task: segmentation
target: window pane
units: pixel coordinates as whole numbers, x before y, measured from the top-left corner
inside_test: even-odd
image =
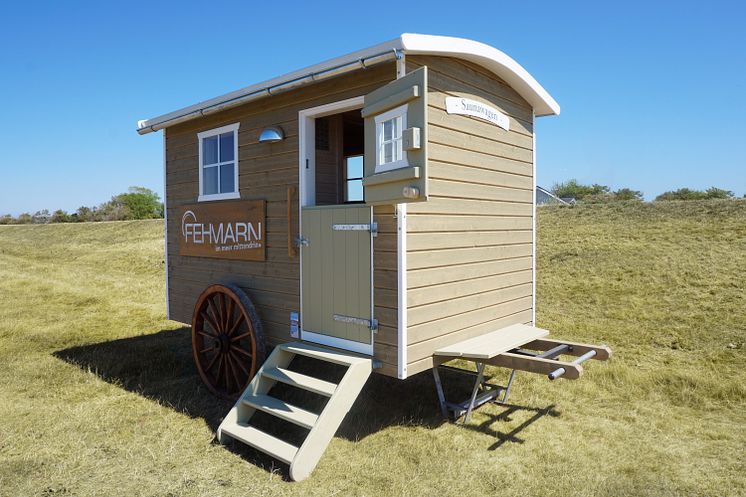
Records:
[[[401,127],[402,119],[400,115],[392,120],[393,122],[393,127],[392,131],[393,135],[393,139],[395,139],[401,137],[402,132]]]
[[[393,148],[394,144],[391,142],[387,143],[383,143],[382,150],[381,156],[382,160],[380,163],[385,164],[389,163],[393,161]]]
[[[400,138],[394,142],[394,161],[398,161],[403,159],[403,140]]]
[[[352,180],[347,182],[347,201],[349,202],[364,201],[362,180]]]
[[[212,167],[205,167],[203,170],[203,194],[207,195],[219,193],[218,190],[218,169],[217,165]]]
[[[212,137],[204,138],[202,144],[203,165],[214,164],[218,162],[218,139],[217,135]]]
[[[382,123],[383,133],[383,139],[384,141],[388,141],[392,139],[393,135],[393,120],[387,120]]]
[[[363,178],[363,156],[356,156],[354,157],[349,157],[346,159],[347,165],[346,178],[350,179],[353,178]]]
[[[235,133],[231,132],[220,134],[220,162],[233,161],[234,159],[234,134]]]
[[[234,163],[224,165],[220,166],[220,193],[228,193],[235,192],[235,190]]]

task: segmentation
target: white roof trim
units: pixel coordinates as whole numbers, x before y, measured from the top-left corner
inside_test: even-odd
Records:
[[[393,58],[396,52],[448,56],[464,59],[486,68],[504,80],[532,105],[537,116],[560,114],[560,106],[525,69],[504,53],[486,44],[462,38],[416,34],[403,34],[398,38],[265,81],[159,116],[138,122],[138,133],[144,134],[211,113],[238,105],[250,100],[267,96],[275,92],[315,81],[324,77],[326,73],[333,73],[344,66],[359,64],[362,68],[367,60]]]
[[[486,44],[462,38],[416,34],[403,34],[401,38],[403,51],[407,54],[422,54],[454,57],[470,61],[489,70],[501,78],[529,103],[532,105],[536,116],[560,115],[560,106],[538,82],[520,65],[509,56],[497,49]]]

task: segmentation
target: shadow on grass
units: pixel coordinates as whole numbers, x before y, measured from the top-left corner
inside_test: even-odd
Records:
[[[503,445],[507,442],[522,444],[524,440],[516,436],[521,432],[540,419],[545,416],[557,417],[561,414],[555,409],[555,405],[550,405],[544,408],[536,408],[506,404],[499,405],[507,409],[498,414],[493,414],[482,412],[487,418],[484,422],[477,425],[463,425],[469,429],[491,435],[497,438],[496,442],[487,449],[490,450],[495,450]],[[534,414],[529,418],[509,432],[505,433],[492,429],[491,426],[497,422],[508,422],[511,420],[510,416],[521,411],[533,412]]]
[[[91,372],[108,382],[196,418],[202,418],[212,430],[216,431],[223,418],[232,406],[233,402],[220,399],[211,394],[203,384],[194,365],[191,348],[190,327],[183,327],[175,330],[162,330],[156,333],[65,349],[52,353],[55,357]],[[439,413],[432,375],[423,373],[403,381],[375,374],[371,376],[361,394],[335,435],[351,441],[360,440],[389,426],[413,426],[436,428],[445,422]],[[494,450],[507,441],[523,443],[515,435],[546,414],[554,415],[553,405],[541,410],[508,405],[509,410],[497,415],[490,415],[488,422],[478,425],[466,425],[467,428],[496,436],[499,442],[489,448]],[[252,425],[289,441],[299,443],[305,433],[299,428],[258,413],[252,419]],[[279,384],[271,391],[274,396],[312,410],[318,409],[324,405],[316,396]],[[507,421],[512,413],[522,409],[532,410],[537,413],[529,420],[506,435],[490,428],[495,422]],[[232,450],[253,463],[271,471],[277,466],[272,459],[241,444],[234,444]],[[456,399],[471,391],[471,379],[462,375],[454,375],[445,386],[447,395]],[[331,372],[318,370],[329,366],[297,357],[298,369],[323,377]],[[287,477],[286,470],[281,470],[282,475]]]

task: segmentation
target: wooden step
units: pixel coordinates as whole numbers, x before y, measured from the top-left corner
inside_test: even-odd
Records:
[[[337,387],[336,384],[293,371],[277,367],[272,367],[262,371],[262,375],[280,382],[293,386],[328,397],[332,396]]]
[[[268,395],[257,394],[245,396],[242,400],[243,403],[254,408],[275,416],[302,427],[309,429],[313,428],[318,418],[318,415]]]
[[[288,443],[251,426],[241,425],[234,425],[222,427],[222,431],[231,437],[236,439],[288,464],[292,462],[299,448]]]
[[[348,366],[365,362],[370,360],[370,358],[355,356],[348,352],[344,353],[335,351],[327,348],[322,348],[302,342],[293,342],[280,345],[278,347],[288,352],[313,358],[320,360]]]
[[[372,358],[324,348],[300,342],[295,342],[276,346],[236,403],[223,420],[217,431],[217,438],[221,442],[234,438],[268,454],[290,465],[289,472],[290,478],[297,481],[307,478],[316,466],[341,423],[355,401],[371,373],[373,364]],[[258,410],[308,429],[305,440],[296,447],[250,426],[250,420]],[[327,402],[319,415],[270,396],[270,391],[278,381],[327,396]],[[346,372],[337,385],[311,376],[288,370],[289,366],[297,354],[323,361],[346,366]]]

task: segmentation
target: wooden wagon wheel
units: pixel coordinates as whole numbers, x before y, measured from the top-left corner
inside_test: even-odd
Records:
[[[210,391],[223,398],[235,398],[245,389],[265,359],[264,337],[260,321],[251,300],[237,286],[216,284],[208,287],[200,296],[195,306],[192,323],[192,345],[194,358],[199,374]]]

